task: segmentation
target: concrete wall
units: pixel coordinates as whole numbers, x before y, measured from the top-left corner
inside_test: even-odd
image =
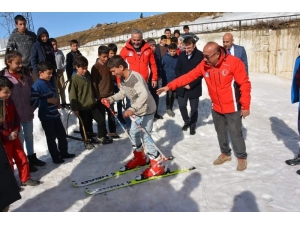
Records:
[[[294,65],[295,59],[299,54],[298,46],[300,42],[299,27],[297,28],[292,28],[277,30],[256,30],[236,31],[232,31],[234,38],[234,43],[245,47],[248,56],[249,72],[268,73],[286,78],[291,79]],[[197,34],[200,39],[197,43],[197,49],[203,50],[204,45],[209,41],[214,41],[222,45],[222,37],[225,32],[217,33]],[[84,56],[89,60],[89,70],[93,65],[97,57],[97,49],[99,46],[80,47],[80,50]],[[2,55],[0,58],[0,68],[4,68],[4,60]],[[125,43],[123,43],[118,45],[118,53]],[[63,50],[65,56],[70,50]]]
[[[232,31],[234,38],[234,43],[245,47],[248,59],[249,69],[249,73],[253,72],[274,74],[286,78],[291,79],[295,60],[299,53],[298,46],[300,42],[299,28],[288,28],[290,29],[272,30],[258,30],[236,31]],[[197,47],[201,50],[208,41],[214,41],[222,45],[222,37],[225,32],[221,33],[201,34],[198,35],[200,39],[197,43]]]

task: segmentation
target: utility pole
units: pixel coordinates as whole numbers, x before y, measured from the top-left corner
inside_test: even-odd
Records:
[[[23,12],[22,14],[25,18],[27,22],[27,29],[30,31],[35,32],[34,29],[33,21],[32,16],[33,15],[29,12]]]
[[[14,17],[14,13],[12,12],[1,12],[0,15],[0,24],[5,30],[5,36],[4,34],[3,38],[8,38],[15,27]]]

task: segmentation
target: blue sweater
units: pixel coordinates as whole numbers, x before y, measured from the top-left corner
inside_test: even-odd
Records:
[[[172,56],[168,53],[166,53],[162,58],[161,64],[162,64],[163,71],[166,77],[168,83],[172,81],[176,78],[175,68],[178,60],[178,55]]]
[[[35,108],[39,108],[38,116],[41,121],[46,120],[52,120],[60,118],[60,114],[58,111],[58,106],[47,102],[47,99],[56,97],[55,96],[56,90],[52,87],[48,81],[38,78],[31,88],[31,97],[30,101],[32,106]]]

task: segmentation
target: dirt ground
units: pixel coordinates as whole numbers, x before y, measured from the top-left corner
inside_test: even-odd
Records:
[[[162,29],[162,28],[175,26],[184,21],[193,21],[201,17],[212,16],[217,16],[223,13],[221,12],[171,12],[169,13],[161,14],[130,21],[125,22],[121,23],[105,24],[99,24],[94,28],[70,34],[56,38],[59,43],[61,47],[69,45],[69,41],[73,39],[80,40],[80,44],[84,44],[92,41],[109,37],[121,35],[125,33],[129,33],[136,28],[145,31],[156,29]]]

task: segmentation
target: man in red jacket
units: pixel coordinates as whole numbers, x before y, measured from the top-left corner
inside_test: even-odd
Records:
[[[227,132],[227,128],[230,134],[234,153],[238,159],[237,171],[245,170],[247,166],[247,158],[246,147],[242,132],[242,125],[241,118],[244,118],[250,114],[250,102],[251,98],[250,94],[251,88],[251,84],[247,75],[243,62],[238,58],[228,54],[226,50],[215,42],[208,42],[204,47],[203,52],[204,58],[202,62],[194,69],[171,82],[166,86],[158,89],[157,93],[160,94],[165,91],[174,90],[187,84],[201,76],[203,76],[206,82],[211,100],[213,104],[212,111],[213,120],[217,134],[220,148],[222,154],[212,163],[215,165],[219,165],[231,160],[231,150],[229,146],[229,142]]]
[[[144,40],[143,41],[143,36],[142,31],[138,29],[134,29],[131,34],[131,38],[127,41],[125,45],[120,52],[120,56],[126,61],[128,65],[128,69],[135,71],[141,74],[147,83],[150,82],[154,89],[157,85],[158,77],[158,73],[157,66],[155,60],[154,54],[149,44]],[[155,116],[156,119],[162,119],[162,117],[156,113]],[[149,80],[150,73],[152,73],[151,80]],[[130,101],[127,98],[126,101]],[[126,107],[127,108],[128,104]]]

